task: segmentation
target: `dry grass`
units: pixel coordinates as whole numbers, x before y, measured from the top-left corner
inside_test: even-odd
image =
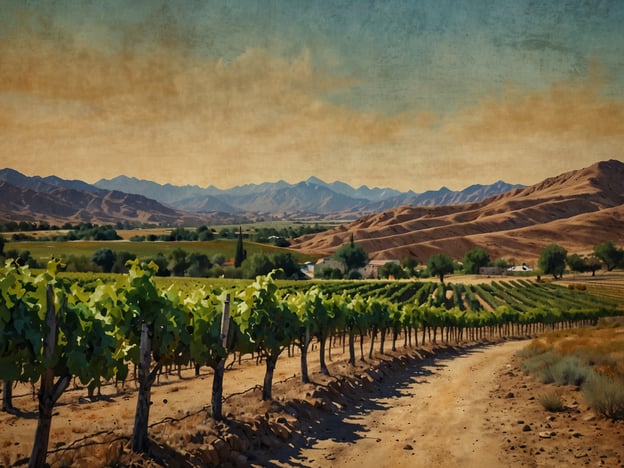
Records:
[[[551,390],[544,393],[538,397],[538,400],[547,411],[552,412],[559,412],[564,409],[564,405],[561,396],[555,391]]]
[[[584,396],[590,406],[600,415],[614,419],[624,419],[624,320],[621,318],[611,319],[602,320],[597,327],[560,331],[546,334],[535,340],[520,354],[524,359],[522,366],[525,371],[538,377],[542,383],[554,383],[558,385],[567,385],[582,386]],[[547,410],[552,411],[559,406],[554,392],[549,392],[541,397],[539,401]]]

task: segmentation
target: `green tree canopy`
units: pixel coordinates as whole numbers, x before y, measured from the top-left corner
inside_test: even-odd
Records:
[[[184,276],[185,273],[190,264],[187,257],[188,255],[186,251],[180,248],[176,248],[170,253],[169,258],[169,268],[173,276]]]
[[[278,252],[273,255],[274,268],[283,270],[282,274],[277,276],[281,276],[285,278],[295,278],[299,277],[300,269],[296,259],[292,253],[288,252]]]
[[[411,277],[416,275],[416,268],[418,264],[418,259],[415,257],[411,257],[407,256],[402,259],[401,264],[406,270],[407,271],[407,275]]]
[[[94,263],[102,268],[103,272],[110,273],[115,263],[116,257],[115,253],[109,248],[100,248],[93,254],[92,259]]]
[[[343,245],[337,249],[333,256],[334,259],[340,262],[344,265],[347,272],[363,267],[367,264],[369,259],[367,254],[361,245],[355,243],[351,235],[351,243]]]
[[[489,266],[490,262],[490,256],[482,247],[476,247],[469,251],[464,255],[463,259],[464,271],[469,274],[478,274],[481,267]]]
[[[566,261],[567,265],[569,266],[570,270],[577,272],[583,272],[587,271],[586,266],[585,259],[577,254],[572,254],[567,256]]]
[[[573,254],[566,257],[566,262],[571,270],[577,272],[581,273],[586,272],[592,272],[592,276],[595,276],[595,271],[601,268],[601,263],[599,259],[594,255],[586,256],[581,256],[577,254]]]
[[[501,258],[500,258],[494,262],[494,266],[504,269],[506,269],[510,267],[510,265],[505,259]]]
[[[242,228],[239,227],[239,233],[236,248],[234,261],[234,265],[236,268],[240,268],[246,258],[246,252],[244,248],[243,243]]]
[[[608,271],[611,271],[615,268],[624,264],[624,249],[620,248],[618,249],[612,241],[606,241],[599,244],[594,247],[594,255],[604,263]]]
[[[551,244],[542,250],[537,264],[544,274],[552,274],[555,279],[562,277],[565,268],[567,255],[567,250],[556,244]]]
[[[432,256],[428,258],[427,264],[429,271],[431,275],[438,276],[442,283],[445,275],[453,273],[454,269],[453,262],[452,258],[446,254],[440,253]]]
[[[398,263],[392,262],[388,262],[381,266],[378,271],[379,278],[388,278],[392,277],[396,279],[400,279],[405,277],[406,275],[404,271]]]
[[[253,279],[260,275],[268,275],[271,271],[275,269],[275,265],[271,258],[264,253],[260,252],[252,255],[242,262],[243,277]]]

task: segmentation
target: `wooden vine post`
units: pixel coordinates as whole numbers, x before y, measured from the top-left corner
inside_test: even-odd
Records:
[[[214,369],[211,403],[212,413],[213,420],[223,420],[222,409],[223,380],[225,367],[225,356],[217,364]],[[230,315],[230,296],[228,293],[223,304],[223,311],[221,319],[220,334],[221,344],[223,348],[227,353],[227,345],[229,329]]]
[[[70,383],[70,376],[62,376],[55,384],[54,379],[54,369],[52,361],[57,343],[58,326],[54,301],[53,285],[48,284],[46,290],[46,320],[47,334],[44,339],[44,361],[47,366],[41,376],[41,383],[38,395],[38,405],[39,411],[38,422],[33,447],[29,464],[29,468],[42,468],[46,466],[46,459],[53,411],[53,407]]]
[[[148,444],[148,427],[150,403],[151,391],[151,387],[159,369],[159,365],[150,373],[151,355],[151,339],[148,325],[142,322],[140,341],[140,352],[138,370],[139,391],[137,401],[133,434],[132,446],[133,452],[144,452]]]

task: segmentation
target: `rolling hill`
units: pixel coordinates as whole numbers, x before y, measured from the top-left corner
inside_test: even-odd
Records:
[[[433,253],[445,252],[457,259],[476,246],[484,247],[493,258],[504,258],[515,263],[534,262],[545,245],[556,243],[564,247],[571,253],[590,252],[597,243],[608,240],[621,244],[624,239],[624,164],[616,159],[597,163],[587,168],[569,172],[545,180],[535,185],[493,196],[479,202],[458,205],[436,206],[402,206],[361,218],[352,223],[340,226],[326,232],[295,239],[292,248],[319,255],[329,255],[338,247],[349,240],[351,235],[374,259],[400,259],[407,256],[417,257],[422,263]]]

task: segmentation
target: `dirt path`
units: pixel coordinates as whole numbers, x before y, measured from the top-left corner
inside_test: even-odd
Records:
[[[136,396],[132,382],[119,392],[111,384],[104,387],[101,401],[85,400],[86,388],[69,389],[55,408],[48,458],[53,468],[64,466],[222,466],[221,459],[238,466],[265,467],[463,467],[495,468],[522,467],[558,468],[564,466],[624,466],[624,422],[599,419],[587,405],[577,387],[550,387],[523,373],[516,352],[529,341],[510,341],[499,344],[412,349],[406,354],[389,352],[372,360],[359,361],[354,368],[346,363],[347,356],[340,345],[333,347],[329,378],[319,372],[318,354],[312,346],[310,365],[312,384],[300,384],[298,355],[280,358],[274,380],[274,402],[261,402],[259,385],[262,381],[265,366],[256,366],[254,359],[245,359],[226,372],[224,412],[228,421],[216,424],[207,413],[212,375],[206,368],[198,379],[193,376],[193,369],[184,370],[182,380],[176,376],[164,377],[153,387],[150,436],[154,441],[149,458],[130,453],[130,439]],[[36,404],[28,386],[18,385],[13,396],[20,416],[0,412],[0,467],[26,464],[36,424]],[[546,391],[560,394],[565,410],[555,414],[546,412],[538,399]],[[231,456],[238,453],[235,464]]]
[[[382,382],[375,393],[361,406],[344,411],[343,418],[331,417],[308,429],[307,446],[295,453],[291,450],[283,450],[270,462],[275,466],[408,467],[430,466],[453,467],[482,467],[501,466],[500,435],[487,425],[491,399],[490,392],[497,387],[496,372],[505,367],[514,353],[527,344],[523,340],[492,346],[475,348],[459,356],[428,359],[421,364],[412,366],[395,380]]]

